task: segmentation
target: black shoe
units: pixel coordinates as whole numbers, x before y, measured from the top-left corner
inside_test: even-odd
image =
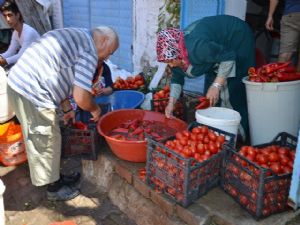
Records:
[[[67,185],[73,185],[77,184],[80,180],[81,174],[79,172],[75,172],[69,175],[66,175],[60,174],[60,180],[62,184]]]
[[[80,191],[76,188],[70,185],[63,185],[56,191],[47,191],[47,199],[50,201],[65,201],[70,200],[76,197],[80,194]]]

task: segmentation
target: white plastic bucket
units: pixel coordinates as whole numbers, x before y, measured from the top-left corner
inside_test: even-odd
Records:
[[[7,78],[6,73],[2,67],[0,65],[0,123],[4,123],[10,119],[14,116],[14,112],[11,107],[8,101],[7,90]]]
[[[271,141],[279,132],[287,132],[295,136],[296,136],[299,129],[300,121],[300,80],[287,82],[266,83],[252,82],[248,81],[247,76],[243,80],[246,86],[249,124],[250,129],[251,143],[253,145],[261,144]]]
[[[210,107],[210,108],[199,110],[197,110],[195,114],[196,120],[199,123],[214,127],[227,132],[230,133],[237,135],[238,128],[241,120],[241,116],[240,116],[239,112],[235,111],[231,109],[220,107]]]
[[[5,187],[1,179],[0,180],[0,225],[5,225],[5,214],[4,207],[3,198],[3,194],[5,190]]]

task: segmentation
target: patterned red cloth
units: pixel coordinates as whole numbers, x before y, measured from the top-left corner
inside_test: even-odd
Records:
[[[184,62],[184,70],[186,70],[189,65],[188,55],[187,50],[185,46],[184,39],[184,35],[182,30],[175,28],[168,28],[164,30],[163,30],[158,33],[157,40],[157,58],[159,62],[168,62],[169,60],[178,59],[182,59]]]
[[[157,55],[158,61],[163,62],[174,59],[181,59],[182,55],[180,51],[179,46],[180,36],[184,34],[183,33],[180,29],[173,28],[169,28],[159,32],[157,38]]]

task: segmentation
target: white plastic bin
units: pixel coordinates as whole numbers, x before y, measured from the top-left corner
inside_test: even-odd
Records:
[[[225,7],[224,14],[229,15],[235,16],[243,20],[245,20],[247,5],[247,1],[245,0],[225,0]]]
[[[210,108],[199,110],[197,110],[195,114],[196,120],[199,123],[211,126],[230,133],[237,135],[238,128],[241,120],[241,116],[240,116],[239,112],[235,111],[231,109],[220,107],[208,107]]]
[[[3,194],[5,190],[5,187],[1,179],[0,180],[0,225],[5,225],[5,214],[4,207],[3,198]]]
[[[250,82],[246,76],[243,80],[246,86],[248,110],[249,126],[250,128],[251,144],[256,145],[268,142],[279,133],[284,131],[296,136],[299,129],[300,121],[300,80],[287,82],[266,83]]]
[[[14,116],[14,113],[11,107],[8,102],[7,89],[7,78],[6,73],[2,67],[0,65],[0,123],[4,123],[10,119]]]

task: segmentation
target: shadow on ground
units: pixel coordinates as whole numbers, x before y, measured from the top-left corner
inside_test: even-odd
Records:
[[[46,187],[35,187],[31,184],[28,166],[26,163],[17,167],[0,167],[0,172],[1,178],[7,188],[4,194],[4,202],[6,221],[6,225],[47,225],[52,222],[61,221],[72,219],[79,225],[135,225],[135,222],[131,220],[116,207],[111,202],[106,193],[102,191],[101,187],[97,187],[84,180],[81,181],[81,193],[79,196],[72,200],[64,202],[51,202],[46,199]],[[73,171],[77,171],[81,172],[81,160],[77,158],[78,159],[66,159],[62,161],[62,173],[70,173]]]

